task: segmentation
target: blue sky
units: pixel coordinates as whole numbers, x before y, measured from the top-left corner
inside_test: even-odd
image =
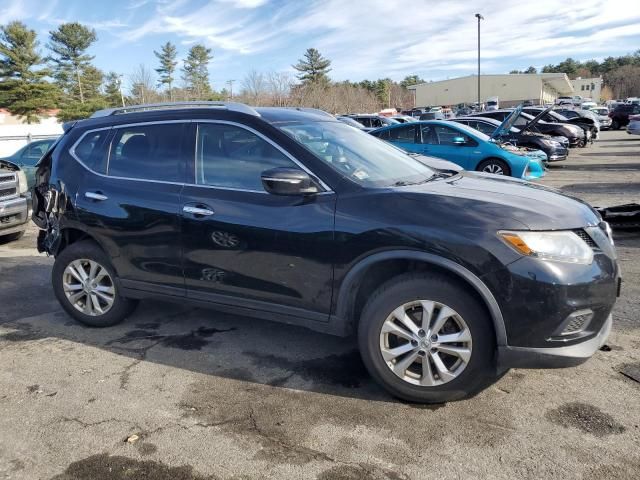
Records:
[[[625,54],[640,48],[640,0],[583,0],[576,2],[561,0],[489,0],[481,1],[457,0],[164,0],[0,0],[0,23],[18,19],[37,31],[43,51],[49,31],[62,22],[77,21],[95,28],[99,39],[89,52],[95,56],[94,64],[106,72],[112,70],[127,76],[141,63],[155,69],[157,61],[152,51],[167,41],[176,43],[181,60],[191,45],[200,41],[212,49],[214,58],[210,66],[210,76],[214,88],[221,89],[227,80],[235,79],[237,89],[248,71],[292,71],[292,66],[308,47],[316,47],[333,62],[331,76],[335,80],[357,80],[389,77],[398,80],[409,74],[417,74],[430,81],[474,73],[476,68],[476,11],[483,13],[482,38],[482,73],[505,73],[512,69],[555,63],[569,56],[583,60]]]

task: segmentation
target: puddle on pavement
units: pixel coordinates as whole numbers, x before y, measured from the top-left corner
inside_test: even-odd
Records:
[[[614,434],[620,434],[625,430],[624,426],[620,424],[610,415],[601,411],[598,407],[587,404],[575,402],[562,405],[558,408],[550,411],[546,415],[548,419],[555,423],[564,427],[572,427],[577,428],[583,432],[590,433],[598,437]]]
[[[325,471],[318,475],[317,480],[406,480],[410,478],[405,475],[371,465],[365,464],[361,464],[357,466],[345,465],[337,466]]]

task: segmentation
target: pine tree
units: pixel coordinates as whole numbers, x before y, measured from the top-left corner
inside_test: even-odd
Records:
[[[47,47],[57,56],[51,58],[55,65],[54,77],[64,92],[69,95],[78,97],[81,103],[85,103],[85,93],[82,78],[94,57],[87,54],[86,50],[97,40],[96,31],[76,22],[61,24],[58,29],[50,32],[50,42]]]
[[[293,68],[300,72],[297,77],[305,84],[309,83],[320,84],[327,84],[329,81],[328,73],[332,70],[328,67],[331,65],[331,61],[323,57],[317,49],[313,48],[308,48],[304,54],[304,58],[299,60],[297,64],[293,65]]]
[[[123,99],[121,93],[121,81],[120,77],[117,73],[112,71],[108,73],[105,77],[105,86],[104,88],[105,100],[109,107],[118,107],[123,106]]]
[[[35,68],[43,65],[44,61],[37,50],[36,32],[27,28],[22,22],[14,21],[0,28],[0,106],[7,108],[9,112],[20,117],[28,123],[38,121],[38,115],[46,109],[54,108],[59,92],[56,86],[43,79],[51,73],[45,68]]]
[[[197,100],[201,100],[208,99],[211,95],[211,89],[208,77],[208,65],[213,57],[211,50],[198,43],[190,49],[187,57],[184,62],[183,71],[183,79],[186,83],[186,87],[195,98]]]
[[[167,86],[170,101],[173,101],[173,94],[172,87],[174,79],[173,75],[178,63],[176,59],[177,55],[177,48],[170,42],[168,42],[162,46],[160,52],[154,51],[155,56],[160,60],[160,67],[154,70],[159,74],[159,84]]]

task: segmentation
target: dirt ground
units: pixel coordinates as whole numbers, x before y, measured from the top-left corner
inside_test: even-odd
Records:
[[[472,479],[640,479],[640,232],[615,234],[624,280],[622,295],[614,310],[615,325],[607,346],[583,366],[558,370],[513,370],[474,399],[437,406],[416,406],[395,401],[374,384],[364,370],[352,340],[314,334],[303,329],[182,306],[145,301],[124,324],[108,329],[88,329],[71,320],[55,301],[49,281],[52,259],[38,254],[34,248],[36,231],[33,227],[22,240],[0,247],[0,479],[170,479],[175,480],[226,479]],[[542,183],[561,188],[598,206],[640,201],[640,139],[621,132],[605,132],[591,148],[572,150],[570,159],[552,168]]]

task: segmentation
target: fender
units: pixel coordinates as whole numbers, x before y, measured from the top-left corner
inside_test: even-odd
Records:
[[[336,310],[336,317],[348,320],[350,307],[355,299],[356,287],[361,276],[367,268],[376,263],[387,260],[416,260],[435,265],[449,271],[469,283],[481,297],[487,307],[491,317],[496,335],[496,342],[498,346],[507,346],[507,338],[504,320],[499,306],[494,296],[481,279],[466,268],[451,260],[429,253],[413,250],[394,250],[373,254],[364,258],[349,270],[339,289]]]

